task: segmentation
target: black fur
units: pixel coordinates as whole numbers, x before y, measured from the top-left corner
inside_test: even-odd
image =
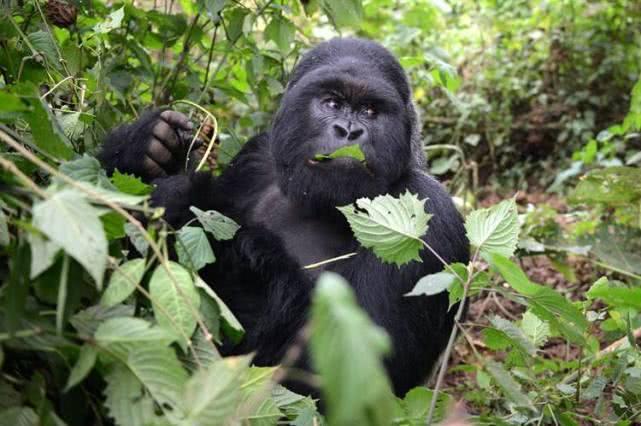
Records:
[[[468,244],[460,215],[442,186],[424,172],[424,161],[410,88],[402,68],[390,53],[378,44],[360,39],[336,39],[320,45],[306,54],[293,73],[270,132],[252,138],[219,178],[204,173],[180,174],[156,179],[152,202],[166,208],[166,219],[176,227],[190,219],[189,206],[217,210],[235,219],[242,227],[232,241],[216,244],[217,261],[199,272],[239,318],[248,333],[240,344],[222,348],[226,354],[256,351],[255,364],[272,365],[279,363],[306,320],[312,291],[319,270],[305,271],[300,266],[354,251],[359,254],[349,259],[329,264],[323,269],[337,272],[349,281],[360,304],[375,322],[386,329],[393,341],[393,353],[385,362],[395,391],[400,396],[424,380],[446,344],[453,322],[454,309],[449,310],[447,293],[429,297],[404,297],[422,276],[442,270],[442,264],[426,250],[422,252],[422,262],[413,262],[402,267],[384,264],[355,241],[346,222],[334,207],[353,202],[360,197],[390,193],[396,196],[408,190],[427,200],[425,209],[433,215],[425,239],[448,262],[468,262]],[[100,158],[107,169],[135,173],[148,180],[152,179],[140,163],[146,152],[151,128],[158,115],[150,114],[131,125],[116,129],[107,140]],[[336,126],[359,130],[358,142],[366,157],[368,168],[349,160],[318,164],[309,161],[318,152],[330,152],[347,142]]]

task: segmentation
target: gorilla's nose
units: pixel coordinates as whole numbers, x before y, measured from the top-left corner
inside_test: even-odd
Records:
[[[365,131],[364,127],[352,122],[345,123],[334,123],[333,126],[335,136],[338,140],[345,139],[349,141],[356,141],[364,135]]]

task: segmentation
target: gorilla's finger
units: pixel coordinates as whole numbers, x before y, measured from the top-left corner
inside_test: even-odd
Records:
[[[154,126],[152,130],[152,135],[169,149],[173,152],[178,153],[180,152],[180,141],[176,132],[171,126],[164,121],[160,120]]]
[[[148,156],[158,164],[165,168],[168,164],[172,162],[173,156],[171,152],[158,140],[154,138],[150,144],[148,150]]]
[[[143,163],[143,167],[152,178],[163,177],[167,175],[165,171],[163,170],[161,166],[148,156],[145,156]]]
[[[161,118],[173,127],[181,128],[184,130],[192,130],[194,126],[192,124],[187,116],[177,111],[168,110],[161,113],[160,116]]]

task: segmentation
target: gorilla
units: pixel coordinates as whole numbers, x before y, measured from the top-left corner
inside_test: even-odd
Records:
[[[331,270],[343,276],[351,285],[358,302],[376,324],[384,328],[392,339],[392,353],[384,362],[395,393],[400,396],[425,380],[444,348],[452,328],[455,309],[449,309],[447,292],[432,296],[404,297],[422,276],[442,271],[443,265],[425,249],[421,254],[422,262],[414,261],[401,267],[382,263],[372,252],[358,245],[347,223],[336,207],[352,203],[358,199],[389,193],[395,196],[408,191],[426,200],[426,210],[433,215],[424,239],[448,262],[468,262],[469,248],[462,220],[451,199],[442,186],[426,173],[418,122],[406,73],[391,53],[375,42],[350,37],[323,42],[303,56],[293,71],[269,131],[251,138],[218,178],[207,172],[181,172],[189,140],[180,136],[194,128],[185,115],[169,110],[149,112],[132,124],[119,127],[108,135],[99,157],[108,172],[118,171],[135,174],[155,186],[151,203],[165,208],[165,219],[176,229],[191,219],[190,205],[203,210],[216,210],[234,219],[242,226],[232,241],[212,242],[218,260],[199,271],[202,278],[220,295],[247,330],[243,340],[235,345],[227,341],[220,350],[225,354],[255,353],[255,365],[277,365],[306,323],[315,280],[322,270]],[[316,155],[357,143],[364,154],[367,164],[346,156],[321,162]],[[310,270],[303,266],[352,252],[357,255]],[[296,367],[313,370],[305,350]]]

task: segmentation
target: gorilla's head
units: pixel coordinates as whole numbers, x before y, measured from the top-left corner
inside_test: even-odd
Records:
[[[370,197],[387,192],[392,184],[412,167],[422,167],[424,162],[408,80],[401,66],[389,51],[375,42],[359,39],[332,39],[319,45],[305,55],[293,72],[279,109],[274,119],[270,142],[280,188],[289,199],[304,206],[320,209],[348,204],[360,197]],[[358,143],[365,156],[365,164],[353,158],[339,158],[322,162],[313,160],[317,154],[329,154],[341,147]]]

